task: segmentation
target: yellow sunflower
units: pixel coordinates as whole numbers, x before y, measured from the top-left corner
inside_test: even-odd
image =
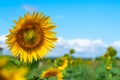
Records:
[[[63,76],[61,71],[59,69],[55,68],[51,68],[46,71],[43,71],[42,75],[41,76],[42,80],[44,78],[57,77],[57,80],[63,80]]]
[[[50,17],[43,16],[43,14],[42,13],[38,14],[39,13],[33,13],[31,16],[28,12],[24,17],[25,18],[20,17],[18,22],[16,21],[14,21],[16,25],[15,25],[13,29],[10,30],[10,34],[6,36],[8,37],[7,38],[6,42],[8,45],[8,46],[12,53],[15,57],[19,56],[21,61],[28,62],[32,62],[33,58],[36,60],[41,58],[47,54],[49,50],[50,52],[52,47],[53,48],[54,48],[54,44],[52,43],[56,42],[57,39],[55,35],[56,33],[52,31],[50,31],[56,27],[51,21],[50,23]]]
[[[112,67],[110,66],[106,66],[106,70],[111,70]]]
[[[27,71],[27,69],[26,68],[23,68],[19,69],[7,69],[9,70],[5,69],[0,70],[0,80],[27,80],[24,76],[26,75]]]
[[[64,57],[59,59],[56,61],[56,65],[57,64],[59,70],[64,70],[68,65],[68,59]]]
[[[0,56],[0,69],[6,65],[9,59],[8,57],[4,56]]]

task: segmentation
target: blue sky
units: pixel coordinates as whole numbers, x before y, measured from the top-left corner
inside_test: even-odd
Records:
[[[7,34],[8,34],[8,29],[9,29],[16,24],[13,23],[13,20],[18,20],[19,16],[22,16],[29,11],[31,12],[36,11],[40,12],[44,12],[44,14],[51,17],[52,18],[52,22],[54,22],[57,27],[55,30],[57,32],[57,36],[61,38],[62,38],[62,42],[71,42],[66,44],[67,45],[72,43],[72,45],[74,44],[75,46],[76,42],[81,43],[81,41],[87,43],[98,46],[98,44],[100,48],[101,44],[104,44],[102,47],[106,44],[109,45],[115,45],[120,51],[120,45],[119,47],[120,41],[120,36],[119,38],[120,30],[120,1],[118,0],[0,0],[0,36]],[[87,47],[84,48],[89,48],[88,45],[89,44],[86,44]],[[81,45],[80,43],[79,47],[81,47]],[[84,45],[82,46],[83,48],[84,46]]]
[[[22,16],[28,11],[23,7],[26,6],[26,5],[34,9],[36,10],[34,11],[44,12],[45,15],[51,16],[52,20],[58,27],[56,30],[58,33],[57,35],[61,37],[63,37],[67,39],[76,38],[86,38],[95,39],[100,38],[107,42],[111,42],[115,40],[119,40],[120,38],[119,36],[120,32],[120,1],[114,0],[41,0],[37,1],[33,0],[15,0],[17,1],[11,0],[1,0],[0,5],[0,21],[1,25],[0,30],[0,35],[7,34],[10,27],[14,25],[13,20],[18,20],[19,15],[20,16]]]

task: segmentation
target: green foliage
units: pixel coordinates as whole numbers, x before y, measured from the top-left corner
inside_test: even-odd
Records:
[[[63,76],[63,80],[120,80],[120,68],[119,70],[120,64],[120,58],[116,57],[117,53],[117,52],[113,47],[109,47],[106,52],[105,55],[102,56],[102,58],[97,58],[94,60],[90,59],[74,58],[72,57],[71,53],[74,53],[74,51],[75,50],[71,49],[69,54],[64,54],[66,55],[62,56],[68,59],[69,62],[71,59],[72,59],[72,63],[70,65],[70,61],[69,63],[67,68],[65,68],[62,72]],[[26,76],[27,80],[57,80],[57,78],[53,76],[48,79],[47,78],[41,79],[41,76],[42,72],[46,70],[51,67],[55,67],[62,64],[61,58],[63,57],[56,58],[45,58],[41,60],[37,61],[34,60],[32,63],[25,63],[20,61],[19,58],[15,58],[10,56],[0,56],[0,58],[3,57],[8,57],[9,60],[8,61],[6,65],[6,68],[15,67],[19,67],[17,68],[23,67],[27,67],[28,69],[28,74]]]

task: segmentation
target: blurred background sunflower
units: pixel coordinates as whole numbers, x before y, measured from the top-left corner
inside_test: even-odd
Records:
[[[25,78],[26,72],[27,74],[27,69],[25,68],[18,69],[14,68],[10,69],[4,69],[0,70],[0,80],[28,80]]]
[[[57,66],[59,70],[63,70],[68,66],[68,62],[67,58],[63,57],[59,58],[58,57],[55,61],[55,66]]]
[[[49,69],[45,71],[44,70],[41,76],[41,78],[48,78],[48,79],[52,77],[57,77],[57,80],[64,80],[62,79],[63,77],[62,72],[57,68],[51,68]]]

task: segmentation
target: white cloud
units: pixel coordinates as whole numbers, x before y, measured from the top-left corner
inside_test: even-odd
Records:
[[[112,43],[111,46],[112,46],[118,50],[120,51],[120,41],[116,41]]]
[[[6,38],[6,35],[2,35],[1,34],[0,39],[1,42],[5,42]]]
[[[37,11],[37,8],[33,6],[25,4],[22,6],[26,11],[31,12]]]
[[[118,56],[120,56],[120,41],[114,41],[114,42],[110,44],[106,44],[106,43],[101,40],[103,39],[97,39],[93,40],[87,39],[82,39],[78,38],[76,39],[72,39],[68,40],[60,37],[58,38],[58,42],[55,43],[56,46],[52,53],[49,53],[48,57],[49,56],[54,56],[52,57],[62,56],[66,53],[68,53],[71,48],[75,49],[76,53],[75,52],[74,56],[79,57],[87,57],[85,58],[90,57],[94,57],[92,58],[97,57],[98,57],[104,54],[107,48],[107,47],[112,46],[118,51]],[[5,50],[5,54],[7,50],[7,54],[8,52],[8,50],[5,43],[5,38],[6,40],[5,36],[7,35],[1,35],[0,38],[0,46],[2,46]]]
[[[103,43],[101,39],[92,40],[86,39],[76,39],[66,40],[62,38],[59,38],[58,42],[56,43],[57,47],[59,44],[59,46],[63,46],[63,47],[68,49],[73,48],[78,52],[83,52],[87,51],[91,52],[95,52],[97,47],[106,47],[105,43]]]
[[[64,53],[70,52],[68,51],[72,48],[75,49],[76,53],[75,52],[74,56],[79,57],[94,57],[92,58],[102,56],[106,51],[106,50],[109,46],[113,46],[118,52],[119,57],[120,55],[120,41],[114,41],[113,43],[109,44],[108,44],[104,42],[100,39],[91,40],[89,39],[79,39],[81,38],[67,40],[62,38],[59,38],[57,44],[56,42],[56,47],[54,51],[53,49],[53,53],[50,53],[50,56],[59,56],[64,55]]]
[[[5,39],[6,41],[6,35],[1,35],[0,38],[0,46],[4,48],[6,48]]]
[[[5,45],[6,35],[0,35],[0,47],[4,48],[3,49],[3,54],[10,54],[10,53],[8,49],[6,43]]]

